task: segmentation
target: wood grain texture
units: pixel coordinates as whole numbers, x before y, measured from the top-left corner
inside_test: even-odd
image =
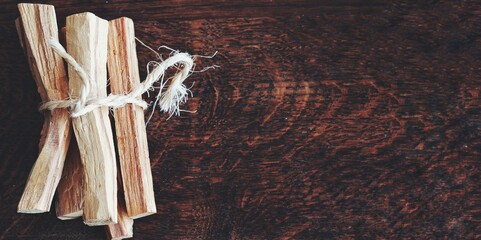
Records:
[[[156,209],[149,155],[144,113],[141,107],[130,104],[123,107],[114,109],[115,128],[122,181],[125,198],[126,209],[129,217],[135,219],[156,213]],[[126,94],[130,92],[140,84],[140,80],[137,55],[136,51],[134,23],[131,19],[125,17],[109,21],[108,54],[107,64],[110,82],[110,89],[113,94]]]
[[[62,177],[57,188],[56,195],[57,193],[55,208],[57,217],[62,220],[70,220],[83,216],[83,188],[84,184],[83,169],[77,142],[74,136],[71,140],[69,148],[62,173]],[[66,28],[64,27],[59,30],[59,41],[64,47],[66,44]],[[42,144],[42,137],[40,140],[40,144]],[[45,130],[45,123],[43,128]]]
[[[192,89],[194,97],[182,108],[199,112],[165,120],[166,116],[155,113],[147,129],[158,213],[135,221],[134,236],[140,239],[471,239],[481,238],[481,91],[481,37],[480,4],[472,1],[428,1],[407,5],[401,1],[372,7],[371,1],[359,1],[355,4],[341,6],[322,0],[309,2],[311,9],[295,7],[291,14],[278,14],[289,9],[266,4],[264,11],[245,12],[243,7],[262,6],[260,1],[240,3],[236,6],[229,5],[231,16],[227,16],[216,6],[204,5],[212,10],[203,16],[190,1],[179,2],[184,8],[200,14],[183,19],[182,15],[159,2],[148,3],[171,17],[154,19],[138,10],[133,2],[110,3],[91,1],[80,3],[59,3],[63,16],[84,10],[115,17],[135,15],[136,36],[153,47],[164,45],[197,54],[219,53],[214,60],[203,59],[197,67],[219,64],[219,69],[192,75],[186,84],[196,83]],[[38,153],[37,145],[43,117],[35,110],[39,101],[12,23],[5,20],[0,26],[0,106],[4,109],[0,114],[0,190],[1,194],[0,235],[4,238],[77,239],[105,239],[103,228],[88,228],[78,221],[59,221],[53,214],[19,215],[14,212],[29,170]],[[145,76],[145,64],[157,56],[138,45],[141,79]],[[3,19],[15,19],[15,13],[7,12]]]
[[[73,128],[79,149],[83,170],[84,187],[83,198],[83,214],[84,222],[88,225],[104,225],[117,223],[117,174],[115,150],[108,107],[100,107],[77,118],[72,118]],[[83,68],[89,77],[90,87],[88,98],[103,97],[107,96],[107,51],[108,21],[100,18],[91,13],[87,12],[72,15],[67,17],[66,30],[67,51]],[[73,67],[69,65],[69,89],[72,97],[79,97],[83,85],[83,81]]]
[[[77,143],[73,137],[67,154],[61,179],[57,188],[56,215],[60,220],[69,220],[81,217],[83,214],[83,205],[84,199],[83,194],[84,180],[82,163]]]
[[[105,227],[107,238],[107,239],[114,240],[118,240],[122,239],[131,238],[133,237],[133,228],[134,220],[128,216],[128,215],[124,200],[122,195],[118,196],[119,201],[118,206],[118,223],[116,224],[110,224],[106,226]]]
[[[58,33],[55,9],[52,5],[19,4],[18,9],[21,17],[15,21],[20,43],[23,48],[39,93],[43,102],[64,99],[68,96],[68,89],[65,68],[62,59],[49,49],[47,42],[48,38],[58,39]],[[63,109],[57,109],[44,114],[45,119],[40,138],[38,158],[32,168],[22,196],[18,204],[17,211],[21,213],[38,213],[49,212],[55,192],[60,179],[71,136],[71,124],[67,110]]]
[[[120,239],[133,238],[133,229],[134,219],[130,218],[128,214],[126,205],[124,197],[125,195],[122,186],[122,177],[119,171],[117,175],[118,191],[118,222],[115,224],[109,224],[104,227],[106,234],[107,239],[116,240]]]

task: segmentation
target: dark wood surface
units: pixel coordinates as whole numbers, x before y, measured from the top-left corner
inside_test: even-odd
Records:
[[[182,107],[198,112],[166,120],[166,115],[157,113],[148,127],[148,135],[158,214],[135,221],[135,237],[141,239],[481,239],[481,3],[474,1],[429,1],[406,4],[400,2],[329,0],[300,2],[240,1],[139,1],[119,1],[49,1],[57,6],[59,22],[63,22],[66,15],[89,10],[108,19],[127,15],[135,20],[137,37],[152,46],[167,45],[190,53],[207,54],[220,51],[216,58],[199,62],[199,67],[217,64],[222,68],[193,75],[187,84],[194,82],[194,97]],[[43,119],[37,109],[40,99],[18,42],[13,20],[18,15],[14,1],[6,1],[0,9],[0,239],[104,239],[103,227],[85,227],[81,221],[59,221],[53,213],[37,215],[16,214],[16,208],[31,167],[38,153],[37,147]],[[156,58],[148,49],[138,47],[142,76],[145,76],[145,63]]]

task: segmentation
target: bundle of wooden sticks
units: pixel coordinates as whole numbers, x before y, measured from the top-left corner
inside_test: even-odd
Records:
[[[133,219],[155,214],[156,209],[148,149],[143,109],[137,105],[128,104],[114,110],[115,132],[115,141],[108,107],[99,107],[84,115],[72,119],[67,108],[59,108],[44,112],[45,120],[41,135],[39,156],[32,169],[18,207],[19,213],[40,213],[49,211],[56,191],[56,214],[59,219],[66,220],[82,217],[86,225],[105,225],[109,238],[116,239],[132,237]],[[65,31],[58,31],[55,10],[52,5],[32,4],[18,4],[20,16],[16,23],[21,44],[28,59],[29,65],[43,102],[66,99],[80,96],[82,80],[77,71],[68,64],[68,72],[62,57],[55,53],[49,45],[48,39],[55,39],[66,44],[67,51],[82,67],[90,78],[90,98],[103,97],[107,95],[107,69],[109,77],[111,93],[127,93],[140,83],[135,41],[133,21],[128,18],[121,18],[109,21],[104,20],[91,13],[80,13],[67,17]],[[118,150],[117,162],[115,143]],[[71,138],[72,129],[75,136]]]

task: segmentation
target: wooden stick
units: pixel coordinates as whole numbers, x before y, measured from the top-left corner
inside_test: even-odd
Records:
[[[56,216],[62,220],[68,220],[77,218],[83,216],[83,188],[84,184],[83,173],[83,169],[78,146],[74,138],[73,138],[68,152],[60,182],[57,189]]]
[[[31,59],[29,57],[29,53],[27,53],[26,45],[25,40],[25,33],[24,31],[22,22],[20,18],[17,18],[15,21],[17,32],[19,38],[20,44],[23,50],[25,56],[29,64],[30,69],[34,69],[31,67],[35,66],[31,63]],[[48,121],[44,121],[40,135],[39,146],[39,151],[40,153],[44,145],[47,132],[49,128],[49,123]],[[32,73],[35,71],[31,71]],[[61,34],[59,37],[60,38]]]
[[[106,226],[105,227],[105,228],[108,238],[114,240],[119,239],[132,238],[133,236],[133,226],[134,220],[128,216],[123,198],[119,195],[118,212],[118,223],[116,224],[110,224]]]
[[[83,166],[85,183],[84,192],[84,222],[88,225],[105,225],[117,222],[117,197],[116,164],[115,152],[111,127],[107,107],[102,107],[72,120]],[[106,97],[106,74],[108,22],[90,13],[81,13],[67,17],[66,23],[67,51],[83,68],[90,77],[91,90],[88,97]],[[81,78],[69,64],[69,86],[72,97],[78,97],[82,84]]]
[[[75,138],[72,138],[65,162],[62,177],[57,188],[56,214],[59,219],[64,220],[70,220],[83,216],[83,187],[84,183],[83,174],[83,169],[80,157],[80,153]],[[66,30],[64,26],[59,33],[59,40],[62,45],[66,46]]]
[[[129,216],[134,219],[149,215],[156,213],[156,209],[150,164],[146,131],[144,113],[141,107],[130,104],[123,107],[114,109],[114,113],[116,132],[123,186],[124,190],[127,210]],[[130,91],[140,83],[138,68],[133,21],[125,17],[109,21],[108,60],[108,66],[111,90],[113,94],[124,94]]]
[[[35,4],[19,4],[20,20],[17,25],[19,33],[22,36],[21,41],[27,56],[31,71],[38,88],[42,101],[57,100],[62,100],[68,98],[67,82],[63,59],[52,51],[47,42],[48,38],[58,39],[58,32],[54,6],[49,5]],[[45,122],[40,143],[41,150],[28,179],[25,189],[18,206],[18,212],[25,213],[39,213],[49,211],[55,191],[61,176],[65,158],[70,140],[71,135],[69,115],[67,109],[57,109],[45,113]]]
[[[129,238],[133,237],[133,224],[134,220],[128,216],[122,189],[120,185],[122,185],[122,180],[120,174],[117,175],[119,188],[118,193],[118,224],[110,224],[104,227],[106,231],[108,239],[122,239]]]

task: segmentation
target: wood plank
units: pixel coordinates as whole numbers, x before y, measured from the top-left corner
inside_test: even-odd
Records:
[[[77,118],[73,118],[73,126],[78,145],[83,166],[85,183],[84,192],[84,209],[83,213],[84,221],[87,225],[105,225],[117,222],[117,194],[116,171],[116,159],[111,126],[107,107],[102,107]],[[74,57],[90,77],[91,90],[88,97],[106,97],[106,84],[107,74],[106,70],[107,48],[108,22],[95,16],[91,13],[81,13],[67,17],[66,26],[67,52]],[[79,97],[82,80],[69,64],[69,89],[73,97]]]
[[[247,1],[237,0],[233,1],[211,0],[206,1],[198,0],[188,2],[171,0],[153,3],[149,0],[136,1],[135,3],[128,0],[110,2],[98,1],[94,1],[89,3],[52,0],[43,1],[43,2],[56,5],[59,16],[67,16],[74,13],[87,11],[91,11],[101,17],[106,18],[116,18],[120,16],[125,16],[131,18],[135,21],[140,20],[146,20],[155,21],[159,19],[168,20],[184,20],[203,19],[207,14],[212,19],[216,19],[230,17],[236,17],[240,18],[247,17],[279,17],[287,14],[294,15],[304,14],[309,15],[344,13],[348,12],[368,14],[374,12],[379,12],[389,6],[389,2],[378,0],[327,0],[317,1],[313,0],[293,1],[286,0],[276,1],[263,0],[259,1]],[[0,9],[0,22],[10,21],[15,19],[14,5],[18,1],[7,0],[4,4],[4,8]],[[215,15],[209,14],[216,11]],[[184,12],[181,15],[177,12]]]
[[[196,55],[220,51],[214,59],[198,59],[197,70],[215,63],[222,66],[218,69],[192,75],[186,82],[187,87],[194,82],[193,97],[181,108],[198,112],[165,120],[166,116],[156,112],[147,127],[149,147],[158,213],[135,222],[134,237],[141,239],[441,239],[477,239],[481,230],[480,204],[481,150],[481,37],[479,33],[481,5],[476,1],[384,1],[388,6],[373,14],[365,14],[364,9],[369,8],[368,1],[355,1],[361,6],[340,6],[334,12],[321,0],[307,11],[280,6],[247,13],[255,3],[249,0],[224,12],[220,9],[186,19],[174,8],[164,8],[163,1],[144,2],[163,12],[156,15],[143,14],[135,1],[123,2],[111,8],[112,1],[62,2],[64,11],[72,13],[87,9],[115,17],[136,14],[135,27],[137,37],[154,48],[164,44]],[[36,111],[39,101],[12,23],[1,23],[0,84],[0,180],[1,203],[0,238],[105,239],[104,228],[88,228],[76,221],[61,222],[51,214],[31,215],[17,214],[13,210],[21,195],[21,185],[38,153],[38,133],[42,126],[42,116]],[[146,73],[145,63],[156,58],[155,54],[137,44],[141,79]],[[197,11],[191,0],[177,2],[187,11]],[[176,19],[163,19],[161,15],[168,15]]]
[[[114,109],[114,113],[118,151],[127,211],[129,216],[134,219],[156,213],[156,209],[150,164],[146,131],[145,127],[144,110],[140,107],[129,104],[123,107]],[[109,22],[108,61],[108,68],[110,83],[110,89],[113,94],[124,94],[129,92],[140,83],[136,50],[134,27],[133,21],[128,18],[119,18]]]

